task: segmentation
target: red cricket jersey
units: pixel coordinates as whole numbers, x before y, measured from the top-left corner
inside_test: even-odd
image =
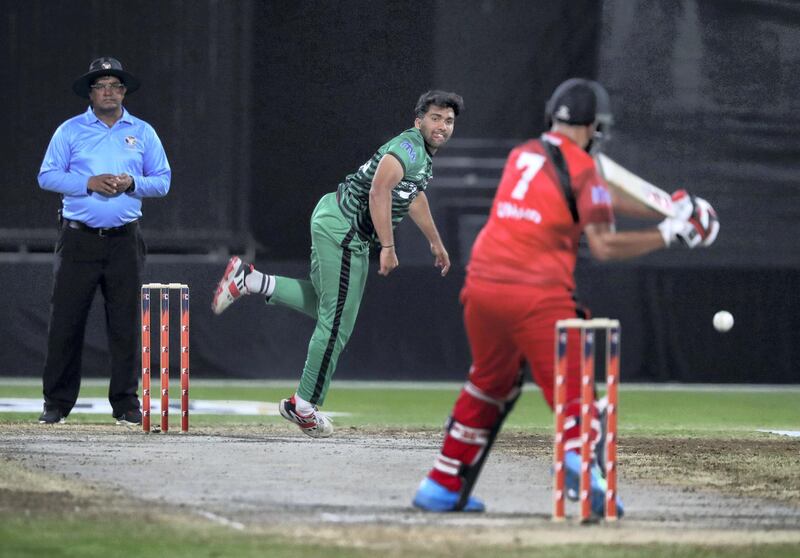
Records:
[[[579,240],[585,225],[589,223],[614,223],[614,217],[608,187],[597,172],[592,157],[566,136],[556,133],[546,133],[547,137],[561,149],[569,171],[579,216],[579,223],[574,223],[554,166],[547,156],[540,139],[531,140],[513,149],[508,158],[494,200],[489,218],[473,245],[468,271],[469,276],[500,282],[549,286],[562,285],[574,291],[574,274]]]

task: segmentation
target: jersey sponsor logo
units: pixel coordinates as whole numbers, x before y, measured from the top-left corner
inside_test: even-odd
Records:
[[[133,136],[126,136],[124,139],[125,143],[131,147],[135,147],[137,144],[137,139]]]
[[[596,185],[591,187],[591,193],[592,203],[595,205],[602,205],[611,206],[612,202],[610,194],[608,190],[604,186],[600,185]]]
[[[407,140],[405,140],[399,145],[408,153],[410,160],[412,163],[416,161],[417,155],[413,145]]]
[[[510,202],[499,202],[496,211],[497,217],[501,219],[526,220],[537,224],[541,223],[542,219],[541,215],[536,209],[522,207]]]
[[[396,194],[402,199],[409,199],[416,196],[417,192],[417,186],[412,183],[405,183],[401,182],[395,190]]]

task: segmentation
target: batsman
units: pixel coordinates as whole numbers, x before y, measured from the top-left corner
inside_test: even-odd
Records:
[[[602,261],[632,258],[672,246],[703,247],[713,244],[720,227],[712,205],[681,190],[672,195],[677,214],[649,228],[617,232],[613,212],[660,218],[654,212],[612,192],[596,170],[592,154],[600,149],[613,121],[607,91],[596,81],[574,78],[558,86],[544,107],[547,132],[514,148],[508,156],[488,220],[473,245],[461,298],[464,322],[471,349],[472,363],[466,383],[452,409],[439,455],[414,496],[413,505],[427,511],[484,511],[484,502],[470,495],[494,440],[520,392],[522,380],[521,370],[527,364],[548,405],[553,408],[555,321],[570,318],[589,318],[590,311],[576,301],[574,272],[580,238],[584,236],[593,258]],[[577,498],[580,467],[580,400],[579,341],[570,339],[566,416],[566,480],[568,496]],[[595,454],[591,472],[591,506],[594,515],[603,515],[606,483]],[[593,444],[600,436],[601,420],[592,420]],[[618,511],[621,517],[623,506],[618,501]]]

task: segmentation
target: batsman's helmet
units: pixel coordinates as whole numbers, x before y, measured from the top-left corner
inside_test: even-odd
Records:
[[[549,129],[555,121],[562,122],[573,125],[587,125],[596,124],[596,129],[593,139],[585,150],[599,150],[599,145],[610,138],[610,129],[613,122],[608,94],[604,87],[596,81],[580,78],[571,78],[560,84],[555,90],[545,105],[545,125]]]

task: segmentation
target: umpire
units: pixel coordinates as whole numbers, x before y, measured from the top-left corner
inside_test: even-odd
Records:
[[[124,70],[118,59],[103,57],[91,61],[88,72],[73,82],[72,89],[78,96],[89,99],[90,105],[85,112],[67,120],[57,128],[46,151],[38,177],[40,188],[61,194],[60,231],[56,247],[47,352],[43,376],[44,408],[38,422],[48,424],[64,422],[78,399],[81,376],[81,361],[87,317],[98,285],[105,300],[105,316],[111,360],[111,377],[108,395],[117,424],[142,424],[138,395],[137,344],[139,337],[137,303],[146,248],[139,231],[142,197],[164,197],[169,191],[171,170],[159,137],[149,124],[131,115],[123,106],[124,97],[140,88],[140,81]]]

